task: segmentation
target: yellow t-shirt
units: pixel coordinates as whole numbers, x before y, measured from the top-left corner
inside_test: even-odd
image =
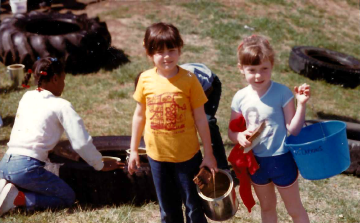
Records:
[[[179,67],[179,72],[173,77],[168,79],[158,75],[155,68],[146,71],[142,73],[139,79],[137,87],[133,97],[137,101],[146,105],[146,120],[144,138],[148,156],[157,161],[174,162],[183,162],[192,158],[200,149],[197,133],[192,110],[203,105],[207,100],[206,96],[196,76],[188,71]]]

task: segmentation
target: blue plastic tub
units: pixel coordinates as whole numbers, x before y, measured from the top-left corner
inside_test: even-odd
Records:
[[[292,153],[301,174],[305,179],[314,180],[318,180],[328,178],[341,173],[349,167],[350,163],[350,156],[348,142],[346,132],[346,123],[339,121],[328,121],[326,122],[320,122],[303,128],[298,136],[290,136],[286,138],[285,145]]]

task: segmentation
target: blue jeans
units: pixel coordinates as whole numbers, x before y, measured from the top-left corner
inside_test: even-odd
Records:
[[[17,155],[5,154],[0,163],[0,179],[2,178],[15,185],[20,191],[24,192],[26,201],[26,208],[29,210],[53,208],[62,208],[71,206],[75,201],[75,193],[64,181],[54,174],[44,169],[45,163],[33,158],[27,156]]]
[[[204,108],[207,118],[209,126],[211,136],[211,140],[213,149],[213,153],[217,162],[217,167],[221,169],[229,169],[226,155],[225,150],[219,128],[217,124],[217,120],[215,117],[218,108],[222,90],[221,83],[219,79],[215,74],[212,84],[213,91],[207,96],[209,100],[205,103]]]
[[[196,189],[195,183],[193,181],[194,176],[198,173],[202,158],[200,150],[194,157],[187,161],[179,163],[161,162],[156,161],[148,157],[159,203],[161,215],[161,223],[183,223],[184,221],[182,209],[182,202],[185,205],[186,223],[206,223],[207,221],[203,211],[201,201]]]

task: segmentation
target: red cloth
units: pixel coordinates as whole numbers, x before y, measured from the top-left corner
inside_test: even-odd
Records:
[[[13,203],[15,206],[25,206],[26,202],[25,196],[23,192],[19,191],[18,194]]]
[[[252,152],[244,153],[244,150],[239,148],[242,147],[238,144],[234,146],[227,160],[231,163],[236,175],[240,182],[239,191],[240,196],[244,204],[247,208],[249,212],[251,212],[251,208],[255,205],[255,201],[252,195],[251,186],[251,182],[249,174],[253,175],[259,167],[259,166]],[[232,120],[229,125],[230,130],[234,132],[242,132],[246,130],[246,125],[243,115],[237,119]]]

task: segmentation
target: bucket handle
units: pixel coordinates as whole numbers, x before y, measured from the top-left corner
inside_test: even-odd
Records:
[[[324,137],[324,140],[326,140],[326,138],[322,125],[321,121],[320,123],[319,123]]]
[[[323,123],[319,122],[322,132],[324,139],[322,140],[326,140],[326,136],[322,126],[322,124]],[[307,122],[304,122],[305,127],[309,126],[308,125]]]

